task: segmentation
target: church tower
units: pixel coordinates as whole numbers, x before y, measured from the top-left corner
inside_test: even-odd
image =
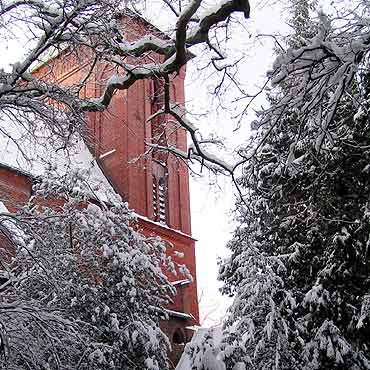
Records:
[[[183,151],[187,151],[187,132],[165,115],[160,115],[153,120],[148,121],[149,117],[161,109],[164,103],[164,83],[162,78],[138,81],[127,91],[117,91],[112,99],[107,111],[88,114],[88,144],[101,169],[112,185],[138,216],[139,230],[147,236],[157,235],[170,244],[169,253],[173,253],[174,261],[186,265],[192,276],[192,280],[182,276],[170,277],[177,290],[177,294],[172,305],[167,309],[171,320],[163,323],[163,328],[172,343],[173,351],[170,357],[176,363],[185,343],[191,339],[193,332],[191,327],[199,324],[199,316],[196,285],[195,242],[191,235],[189,176],[186,162],[167,152],[155,149],[156,146],[171,146]],[[169,82],[170,100],[183,106],[185,102],[184,93],[185,68]],[[89,95],[99,97],[102,93],[106,82],[112,75],[111,67],[107,65],[98,67],[96,72],[95,87],[90,86]],[[138,28],[137,33],[146,31],[145,22],[139,19],[135,24]]]
[[[156,149],[151,145],[172,146],[184,151],[187,147],[187,132],[163,115],[151,121],[147,121],[148,117],[157,112],[163,106],[163,82],[159,79],[138,81],[127,91],[118,91],[113,98],[107,111],[90,114],[88,120],[89,129],[88,133],[90,146],[102,170],[112,185],[138,216],[139,230],[147,236],[158,235],[170,244],[169,253],[173,253],[173,257],[176,262],[186,265],[194,280],[181,276],[177,278],[171,277],[177,290],[177,294],[173,304],[168,310],[170,321],[163,323],[163,327],[172,342],[174,350],[172,361],[176,362],[177,352],[182,352],[183,345],[191,339],[192,333],[190,327],[199,324],[199,317],[196,286],[195,241],[191,235],[191,230],[188,169],[186,163],[173,155]],[[184,87],[185,69],[169,83],[171,100],[184,105]],[[109,78],[109,70],[102,70],[97,82]],[[182,258],[176,257],[183,254]],[[101,94],[99,90],[97,96]]]
[[[85,141],[103,173],[117,193],[126,201],[131,209],[137,214],[139,231],[147,236],[158,236],[168,243],[168,253],[172,256],[174,261],[186,266],[193,279],[182,276],[169,276],[178,293],[167,310],[170,319],[162,323],[162,327],[170,339],[173,349],[170,358],[176,364],[186,342],[190,340],[193,334],[192,327],[199,324],[199,315],[196,284],[195,241],[191,235],[189,176],[186,162],[167,152],[155,149],[159,146],[168,146],[187,152],[187,132],[167,116],[163,114],[152,120],[147,120],[164,105],[164,82],[162,78],[154,78],[150,80],[139,80],[127,90],[116,92],[106,112],[87,113],[87,125]],[[42,66],[34,72],[41,75],[46,72],[48,77],[66,86],[70,86],[81,80],[90,67],[88,55],[83,59],[81,50],[78,59],[72,54],[66,56],[62,54],[48,61],[48,68],[53,71],[52,75]],[[108,80],[117,72],[112,65],[102,63],[95,67],[90,78],[81,92],[81,96],[93,98],[101,96]],[[130,33],[125,34],[128,41],[134,41],[143,36],[154,32],[158,37],[166,37],[141,18],[129,16]],[[185,67],[169,81],[169,93],[171,101],[183,106],[185,102],[184,89]],[[123,27],[128,17],[121,18]]]

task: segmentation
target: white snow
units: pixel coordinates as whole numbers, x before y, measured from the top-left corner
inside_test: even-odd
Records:
[[[193,319],[193,316],[189,314],[184,313],[179,311],[169,310],[170,309],[165,309],[165,311],[168,315],[177,317],[185,319]]]
[[[0,200],[0,213],[8,213],[8,210],[3,202]]]
[[[141,219],[145,221],[158,226],[165,229],[173,231],[188,238],[190,238],[196,241],[196,239],[190,235],[183,232],[177,229],[172,228],[165,224],[158,222],[152,220],[144,216],[138,214],[134,212],[133,214],[136,218]]]
[[[206,335],[212,332],[212,338],[215,349],[220,345],[222,338],[222,327],[215,327],[211,329],[207,328],[197,328],[189,345],[194,345],[198,344],[201,345],[204,341]],[[204,370],[223,370],[225,367],[224,363],[220,360],[216,358],[218,356],[213,352],[209,352],[202,361],[204,361],[202,365]],[[192,365],[190,357],[186,350],[185,350],[182,355],[178,364],[175,370],[188,370],[192,369]]]
[[[153,45],[158,49],[163,49],[171,45],[167,40],[163,40],[157,37],[152,35],[142,37],[140,40],[132,44],[126,41],[119,43],[119,46],[124,54],[131,54],[135,52],[148,45]]]
[[[187,279],[183,279],[181,280],[173,281],[170,283],[174,286],[178,286],[179,285],[181,286],[186,285],[192,282],[190,281],[192,280]]]
[[[113,332],[118,333],[120,332],[119,323],[119,321],[117,317],[117,314],[113,313],[112,315],[111,313],[111,328]]]
[[[150,370],[159,370],[159,368],[156,362],[157,361],[155,361],[151,358],[147,358],[145,361],[145,366]]]
[[[218,1],[217,4],[212,5],[202,13],[200,17],[200,21],[207,17],[216,13],[223,7],[229,3],[231,3],[231,1],[229,0],[220,0],[222,1]]]
[[[26,245],[25,240],[25,236],[24,232],[17,224],[17,220],[12,217],[4,203],[0,199],[0,227],[4,227],[13,239],[18,245],[20,247],[25,247],[29,250],[31,250],[33,246],[33,243]]]
[[[99,159],[103,159],[112,154],[116,152],[116,149],[113,149],[99,156]]]
[[[102,364],[104,361],[104,354],[101,349],[98,348],[92,352],[89,356],[89,359],[92,363],[94,360],[96,361],[100,364]]]
[[[95,159],[82,139],[82,138],[75,139],[75,145],[69,149],[62,149],[52,145],[46,138],[40,136],[37,143],[27,140],[21,128],[12,123],[8,124],[4,121],[0,123],[0,163],[29,174],[36,176],[42,176],[48,168],[52,168],[62,175],[72,171],[83,171],[92,193],[96,197],[103,201],[107,201],[107,194],[115,194],[114,190],[98,165]],[[11,139],[12,138],[16,139],[17,143]]]

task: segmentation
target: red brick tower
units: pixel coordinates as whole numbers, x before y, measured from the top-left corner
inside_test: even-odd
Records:
[[[174,352],[173,359],[175,363],[179,351],[192,335],[192,331],[186,328],[199,323],[199,317],[196,286],[195,241],[191,236],[188,168],[184,162],[171,155],[151,149],[147,144],[154,143],[170,145],[183,150],[187,148],[186,131],[167,121],[164,116],[150,122],[146,122],[147,118],[159,109],[162,92],[160,80],[146,80],[138,82],[127,91],[117,92],[106,112],[92,114],[89,116],[90,142],[94,155],[107,178],[115,189],[138,215],[140,229],[146,235],[157,235],[173,245],[173,250],[181,253],[185,256],[179,260],[174,254],[174,260],[186,265],[193,277],[193,282],[179,276],[176,280],[172,277],[177,289],[177,295],[173,304],[169,309],[170,321],[162,324],[173,344]],[[171,83],[171,100],[184,104],[184,83],[185,71],[183,70]],[[104,70],[98,80],[104,79]]]
[[[153,149],[149,144],[167,145],[186,151],[187,146],[186,131],[163,115],[147,123],[148,117],[159,110],[163,104],[163,79],[137,81],[128,91],[119,91],[114,95],[107,111],[99,113],[89,113],[87,117],[87,143],[104,174],[113,187],[138,215],[138,226],[141,232],[147,236],[158,235],[174,247],[168,249],[175,262],[186,265],[193,278],[191,281],[183,276],[169,277],[178,291],[172,305],[168,307],[169,321],[163,322],[162,326],[174,346],[170,358],[176,364],[186,342],[191,339],[193,332],[190,327],[199,324],[199,316],[196,285],[195,242],[191,235],[189,188],[188,168],[185,162],[170,154]],[[81,80],[90,69],[91,58],[81,50],[76,54],[67,50],[35,69],[33,73],[40,79],[56,81],[65,86],[70,86]],[[11,198],[18,205],[27,201],[31,193],[32,179],[26,174],[13,168],[0,164],[0,194],[11,194]],[[100,97],[107,81],[116,71],[107,63],[95,67],[81,94],[86,97]],[[131,41],[152,32],[158,33],[153,27],[139,17],[121,19],[122,23],[130,21],[130,32],[125,35]],[[185,68],[169,82],[169,92],[171,101],[184,105],[184,88]],[[6,204],[10,210],[15,204]],[[175,251],[184,255],[183,259]]]
[[[147,144],[170,145],[186,152],[187,144],[187,135],[185,130],[181,128],[164,115],[154,120],[147,122],[148,117],[158,111],[163,106],[163,81],[159,79],[138,81],[127,91],[117,91],[106,112],[89,114],[88,125],[89,146],[105,175],[115,189],[138,215],[141,232],[146,235],[157,235],[173,245],[173,250],[185,255],[180,260],[173,254],[174,260],[186,265],[193,278],[192,282],[181,276],[176,278],[170,277],[177,289],[177,296],[168,310],[171,319],[162,325],[173,345],[172,361],[176,364],[185,343],[191,339],[193,332],[189,327],[199,324],[199,316],[196,285],[195,242],[191,235],[191,229],[188,168],[185,162],[170,154],[155,150]],[[96,85],[90,87],[86,93],[91,96],[100,96],[107,81],[113,74],[110,65],[98,67],[96,74]],[[184,105],[184,88],[185,68],[170,83],[170,100]],[[146,23],[139,19],[135,23],[137,34],[146,33]]]

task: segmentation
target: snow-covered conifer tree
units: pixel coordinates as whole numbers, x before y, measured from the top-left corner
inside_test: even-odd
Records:
[[[226,324],[234,335],[225,335],[223,347],[223,360],[231,370],[240,360],[247,369],[299,369],[370,370],[370,310],[369,306],[370,262],[369,256],[370,236],[369,204],[370,192],[369,164],[370,158],[369,113],[369,66],[368,62],[370,37],[369,10],[367,2],[356,1],[352,9],[338,9],[339,20],[320,14],[316,33],[309,38],[293,36],[290,48],[278,56],[271,74],[273,86],[270,108],[261,113],[250,142],[242,153],[245,160],[239,183],[245,192],[238,202],[238,227],[229,245],[232,255],[221,265],[221,278],[224,282],[223,292],[236,296]],[[305,2],[297,2],[296,6],[300,6]],[[308,26],[297,31],[307,30]]]

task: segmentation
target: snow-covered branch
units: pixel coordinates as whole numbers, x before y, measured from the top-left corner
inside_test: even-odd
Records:
[[[130,0],[123,8],[120,0],[90,0],[79,2],[66,0],[47,3],[37,0],[15,0],[1,2],[0,15],[1,20],[0,31],[6,34],[11,32],[17,34],[27,47],[23,58],[14,63],[11,70],[0,71],[0,116],[5,119],[16,114],[17,119],[28,132],[34,131],[35,123],[43,122],[48,132],[55,134],[67,145],[73,132],[83,133],[84,121],[86,112],[102,111],[108,108],[114,95],[117,90],[129,90],[138,80],[160,79],[167,80],[177,75],[189,60],[197,57],[190,49],[202,45],[216,53],[218,62],[226,58],[221,45],[210,41],[215,30],[221,27],[235,14],[241,13],[245,18],[249,18],[249,2],[245,0],[221,0],[210,6],[203,0],[188,0],[177,10],[171,12],[175,29],[173,35],[167,35],[150,25],[130,7]],[[166,113],[172,115],[185,129],[189,131],[193,141],[192,155],[219,167],[224,172],[229,172],[233,169],[221,161],[217,164],[217,158],[206,152],[196,139],[195,131],[181,115],[171,111]],[[87,94],[82,93],[97,75],[97,71],[108,65],[112,72],[107,80],[93,82],[98,86],[93,93]],[[67,69],[73,66],[78,72],[72,83],[59,80],[60,72],[55,70],[62,65]],[[210,56],[210,64],[214,63],[215,70],[223,73],[230,65],[215,64],[215,59]],[[149,32],[143,33],[138,24],[144,24]],[[170,95],[166,94],[165,104],[169,104]],[[164,1],[166,7],[170,2]]]
[[[350,26],[332,23],[325,15],[321,15],[319,28],[317,34],[302,47],[289,49],[278,56],[273,66],[273,70],[270,74],[272,86],[284,86],[284,94],[277,96],[278,101],[269,108],[263,112],[263,118],[260,122],[260,126],[269,121],[279,122],[283,112],[299,111],[299,115],[305,122],[310,121],[312,125],[320,127],[315,147],[319,151],[325,138],[329,135],[330,126],[334,119],[338,104],[344,96],[351,96],[356,99],[352,84],[356,78],[360,78],[363,69],[368,67],[367,57],[370,49],[370,33],[369,28],[359,24],[357,19],[352,19],[351,29],[347,33],[343,31]]]
[[[195,27],[189,30],[189,25],[194,15],[200,7],[202,0],[194,0],[179,14],[176,29],[176,36],[174,40],[163,40],[157,37],[145,37],[131,44],[126,42],[117,44],[114,49],[118,56],[131,56],[140,57],[150,51],[160,54],[165,56],[165,61],[156,63],[144,64],[136,63],[133,65],[126,64],[115,57],[113,61],[125,68],[125,76],[117,76],[108,83],[102,97],[97,101],[104,106],[108,106],[113,94],[116,89],[125,90],[134,84],[137,80],[168,76],[179,71],[189,60],[194,57],[189,50],[191,47],[208,41],[208,34],[211,28],[226,20],[232,14],[238,12],[242,12],[247,19],[249,16],[249,2],[246,0],[236,0],[222,1],[199,19]],[[83,109],[92,110],[96,109],[95,100],[93,105],[85,104]]]
[[[187,119],[185,110],[177,104],[170,103],[167,108],[160,110],[148,118],[147,121],[151,121],[157,117],[166,114],[174,118],[175,122],[188,132],[192,141],[192,145],[189,146],[187,153],[173,147],[166,147],[155,145],[148,145],[157,149],[170,152],[184,159],[196,161],[209,170],[216,173],[220,172],[227,175],[233,174],[234,166],[229,164],[224,160],[209,152],[203,148],[203,144],[220,144],[213,139],[204,140],[198,138],[198,128]]]

